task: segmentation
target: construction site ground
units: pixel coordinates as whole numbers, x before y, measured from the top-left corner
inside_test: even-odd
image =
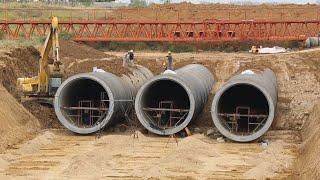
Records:
[[[318,152],[320,151],[320,101],[320,48],[296,51],[281,54],[263,55],[257,55],[244,52],[238,53],[206,52],[172,54],[178,68],[191,63],[203,64],[213,73],[216,81],[212,93],[204,110],[199,117],[188,126],[193,132],[192,136],[177,139],[177,144],[174,138],[156,136],[147,132],[140,126],[136,127],[120,121],[126,129],[118,126],[109,127],[101,134],[94,134],[86,136],[81,136],[69,132],[59,124],[52,108],[29,102],[20,103],[19,95],[15,90],[16,77],[36,76],[39,53],[33,46],[27,48],[6,49],[0,50],[0,78],[2,83],[0,90],[0,122],[1,140],[0,153],[0,179],[42,179],[46,178],[73,179],[182,179],[320,179],[320,173]],[[262,70],[269,67],[276,73],[278,80],[278,94],[277,115],[270,130],[261,140],[268,140],[268,146],[263,145],[258,141],[247,143],[236,143],[205,135],[208,129],[214,129],[210,113],[211,102],[215,91],[227,80],[232,76],[246,69]],[[61,46],[61,58],[66,68],[67,77],[75,73],[92,71],[93,65],[119,75],[128,73],[122,66],[122,57],[125,52],[102,52],[87,46],[70,41],[62,41]],[[156,75],[163,71],[162,63],[167,53],[146,51],[136,53],[137,63],[146,66]],[[137,124],[137,119],[131,119]]]
[[[40,3],[31,4],[30,2],[29,7],[24,4],[13,3],[8,5],[6,4],[0,5],[1,8],[18,8],[7,11],[0,11],[0,20],[47,20],[53,14],[57,15],[60,20],[83,20],[92,19],[125,20],[147,20],[154,21],[158,20],[163,21],[202,21],[207,19],[234,20],[250,20],[254,19],[263,20],[312,20],[320,18],[319,9],[320,6],[315,4],[272,4],[249,5],[214,4],[195,4],[183,2],[185,3],[174,4],[153,4],[149,6],[133,8],[134,7],[124,7],[116,9],[107,9],[103,8],[99,9],[95,9],[82,7],[78,7],[74,8],[57,6],[49,8],[47,4],[43,4],[41,8]]]

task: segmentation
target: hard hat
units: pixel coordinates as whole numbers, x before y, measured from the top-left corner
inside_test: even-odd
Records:
[[[130,52],[133,53],[133,50],[131,48]]]
[[[171,55],[171,51],[168,51],[168,54]]]

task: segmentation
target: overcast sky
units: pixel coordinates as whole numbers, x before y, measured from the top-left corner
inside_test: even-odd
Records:
[[[318,1],[316,0],[171,0],[172,3],[186,2],[190,2],[198,4],[199,3],[234,3],[245,2],[262,3],[291,3],[302,4],[311,3],[315,3]],[[153,2],[155,3],[159,3],[162,1],[160,0],[145,0],[149,3]],[[129,0],[117,0],[115,1],[128,3],[131,1]]]

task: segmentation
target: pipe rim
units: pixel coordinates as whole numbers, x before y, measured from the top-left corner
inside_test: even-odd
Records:
[[[90,134],[96,132],[102,128],[104,128],[106,125],[111,119],[114,109],[114,96],[111,90],[108,86],[107,84],[97,77],[90,74],[81,73],[83,74],[79,74],[72,76],[64,81],[58,89],[55,95],[54,102],[54,109],[57,117],[61,124],[68,129],[73,132],[80,134]],[[64,89],[69,83],[81,79],[89,79],[94,81],[98,83],[104,88],[108,95],[109,101],[109,109],[107,114],[100,124],[96,124],[92,127],[88,128],[81,128],[77,126],[72,124],[63,114],[61,108],[61,102],[60,98],[59,98]]]
[[[222,86],[218,91],[214,97],[213,102],[212,100],[211,113],[212,119],[214,124],[221,134],[230,139],[234,141],[241,142],[249,142],[257,139],[261,137],[270,127],[273,121],[275,114],[275,105],[272,99],[272,98],[266,89],[258,83],[251,80],[239,80],[236,82],[230,82]],[[269,109],[269,113],[268,118],[264,126],[256,132],[252,134],[243,136],[236,135],[227,130],[220,122],[220,120],[217,114],[218,114],[218,105],[220,98],[225,91],[236,85],[249,85],[253,86],[263,93],[263,94],[267,100]]]
[[[138,119],[143,126],[151,132],[160,135],[171,135],[181,131],[182,130],[189,124],[192,119],[195,112],[195,100],[193,95],[192,94],[190,89],[183,80],[178,77],[178,76],[166,74],[167,75],[163,75],[156,77],[155,77],[148,82],[143,85],[139,90],[136,96],[135,103],[135,109]],[[177,127],[163,130],[159,130],[157,129],[151,128],[148,122],[142,114],[144,113],[141,107],[141,103],[140,103],[144,92],[145,92],[147,87],[149,87],[154,83],[162,80],[167,80],[172,81],[180,85],[186,92],[189,98],[190,108],[190,112],[189,110],[188,115],[183,122],[178,126]]]

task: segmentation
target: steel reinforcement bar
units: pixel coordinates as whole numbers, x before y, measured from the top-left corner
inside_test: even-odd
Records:
[[[217,42],[240,41],[275,41],[298,40],[304,40],[311,36],[316,36],[320,30],[320,20],[300,21],[279,21],[257,20],[227,21],[217,20],[206,20],[198,22],[171,22],[149,21],[131,21],[97,20],[72,20],[68,21],[60,21],[59,28],[61,32],[69,33],[75,41],[89,41],[93,42],[104,41],[108,42],[112,41],[121,42],[148,42],[152,41],[157,42]],[[30,38],[34,36],[45,36],[50,26],[50,21],[0,21],[0,31],[6,38],[11,39]]]

